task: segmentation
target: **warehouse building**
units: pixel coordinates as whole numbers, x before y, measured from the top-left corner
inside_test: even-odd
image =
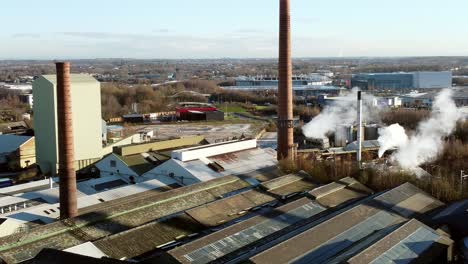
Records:
[[[351,83],[351,87],[358,87],[364,90],[381,90],[390,89],[394,90],[411,89],[440,89],[452,87],[452,73],[449,71],[445,71],[441,72],[416,72],[380,73],[366,73],[356,74],[352,76]]]
[[[289,175],[265,182],[257,189],[236,177],[227,176],[189,186],[158,192],[149,191],[137,193],[124,199],[118,199],[97,203],[80,209],[81,216],[32,229],[28,233],[14,234],[0,240],[0,257],[8,263],[16,263],[32,259],[37,255],[36,260],[44,257],[45,252],[37,254],[45,247],[92,256],[96,258],[107,257],[139,263],[236,263],[248,261],[255,263],[312,263],[347,263],[373,263],[377,261],[406,259],[410,262],[415,260],[421,263],[450,260],[453,241],[442,230],[435,230],[414,218],[425,217],[444,205],[410,184],[405,184],[391,190],[375,195],[367,188],[352,178],[346,178],[324,186],[314,183],[311,177],[302,173]],[[303,195],[296,198],[288,195],[294,193]],[[74,255],[72,259],[83,258]],[[55,251],[55,254],[66,254]]]

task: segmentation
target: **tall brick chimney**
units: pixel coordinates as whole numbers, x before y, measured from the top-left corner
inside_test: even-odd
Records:
[[[56,62],[57,84],[57,110],[58,132],[59,167],[59,176],[60,206],[60,218],[65,219],[77,216],[77,200],[76,175],[74,167],[74,152],[73,131],[72,116],[71,95],[70,72],[70,62]]]
[[[279,40],[279,61],[278,68],[279,76],[278,99],[278,145],[277,156],[278,160],[285,159],[295,159],[296,149],[293,139],[293,112],[292,77],[291,46],[290,15],[290,0],[280,0],[280,17]]]

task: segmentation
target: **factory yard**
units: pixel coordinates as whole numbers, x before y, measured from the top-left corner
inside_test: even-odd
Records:
[[[154,138],[161,140],[173,137],[185,137],[197,135],[204,136],[206,140],[213,143],[216,142],[234,138],[240,138],[242,135],[246,137],[254,137],[263,129],[263,124],[259,122],[231,123],[217,122],[213,122],[209,124],[196,124],[192,123],[163,125],[162,124],[158,125],[138,126],[134,127],[137,131],[145,131],[154,130]]]

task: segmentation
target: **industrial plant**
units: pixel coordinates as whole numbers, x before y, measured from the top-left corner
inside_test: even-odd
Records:
[[[30,84],[34,103],[28,109],[30,117],[17,122],[14,110],[1,112],[7,121],[0,124],[0,263],[140,263],[144,264],[275,263],[465,263],[468,258],[468,204],[466,193],[466,171],[457,172],[464,165],[468,96],[465,87],[453,87],[452,71],[427,71],[352,73],[333,61],[327,69],[317,66],[304,68],[309,74],[299,72],[302,59],[293,65],[292,52],[292,0],[279,0],[278,58],[274,62],[274,73],[255,75],[242,74],[218,83],[210,91],[207,80],[190,76],[188,81],[178,80],[184,66],[176,66],[163,83],[152,83],[162,75],[143,70],[134,81],[124,69],[123,61],[116,67],[120,77],[101,71],[94,75],[85,73],[82,66],[66,60],[49,63],[55,74],[42,74],[24,80]],[[192,67],[215,67],[223,63],[191,62]],[[197,75],[220,74],[205,69],[197,71]],[[204,86],[196,91],[189,91],[186,86]],[[16,102],[10,93],[3,102]],[[223,69],[224,73],[237,66],[230,64]],[[149,67],[143,62],[130,67]],[[112,83],[126,76],[125,83]]]

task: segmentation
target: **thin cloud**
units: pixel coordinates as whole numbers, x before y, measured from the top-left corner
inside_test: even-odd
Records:
[[[40,38],[41,36],[40,34],[34,33],[20,33],[12,35],[12,38]]]

